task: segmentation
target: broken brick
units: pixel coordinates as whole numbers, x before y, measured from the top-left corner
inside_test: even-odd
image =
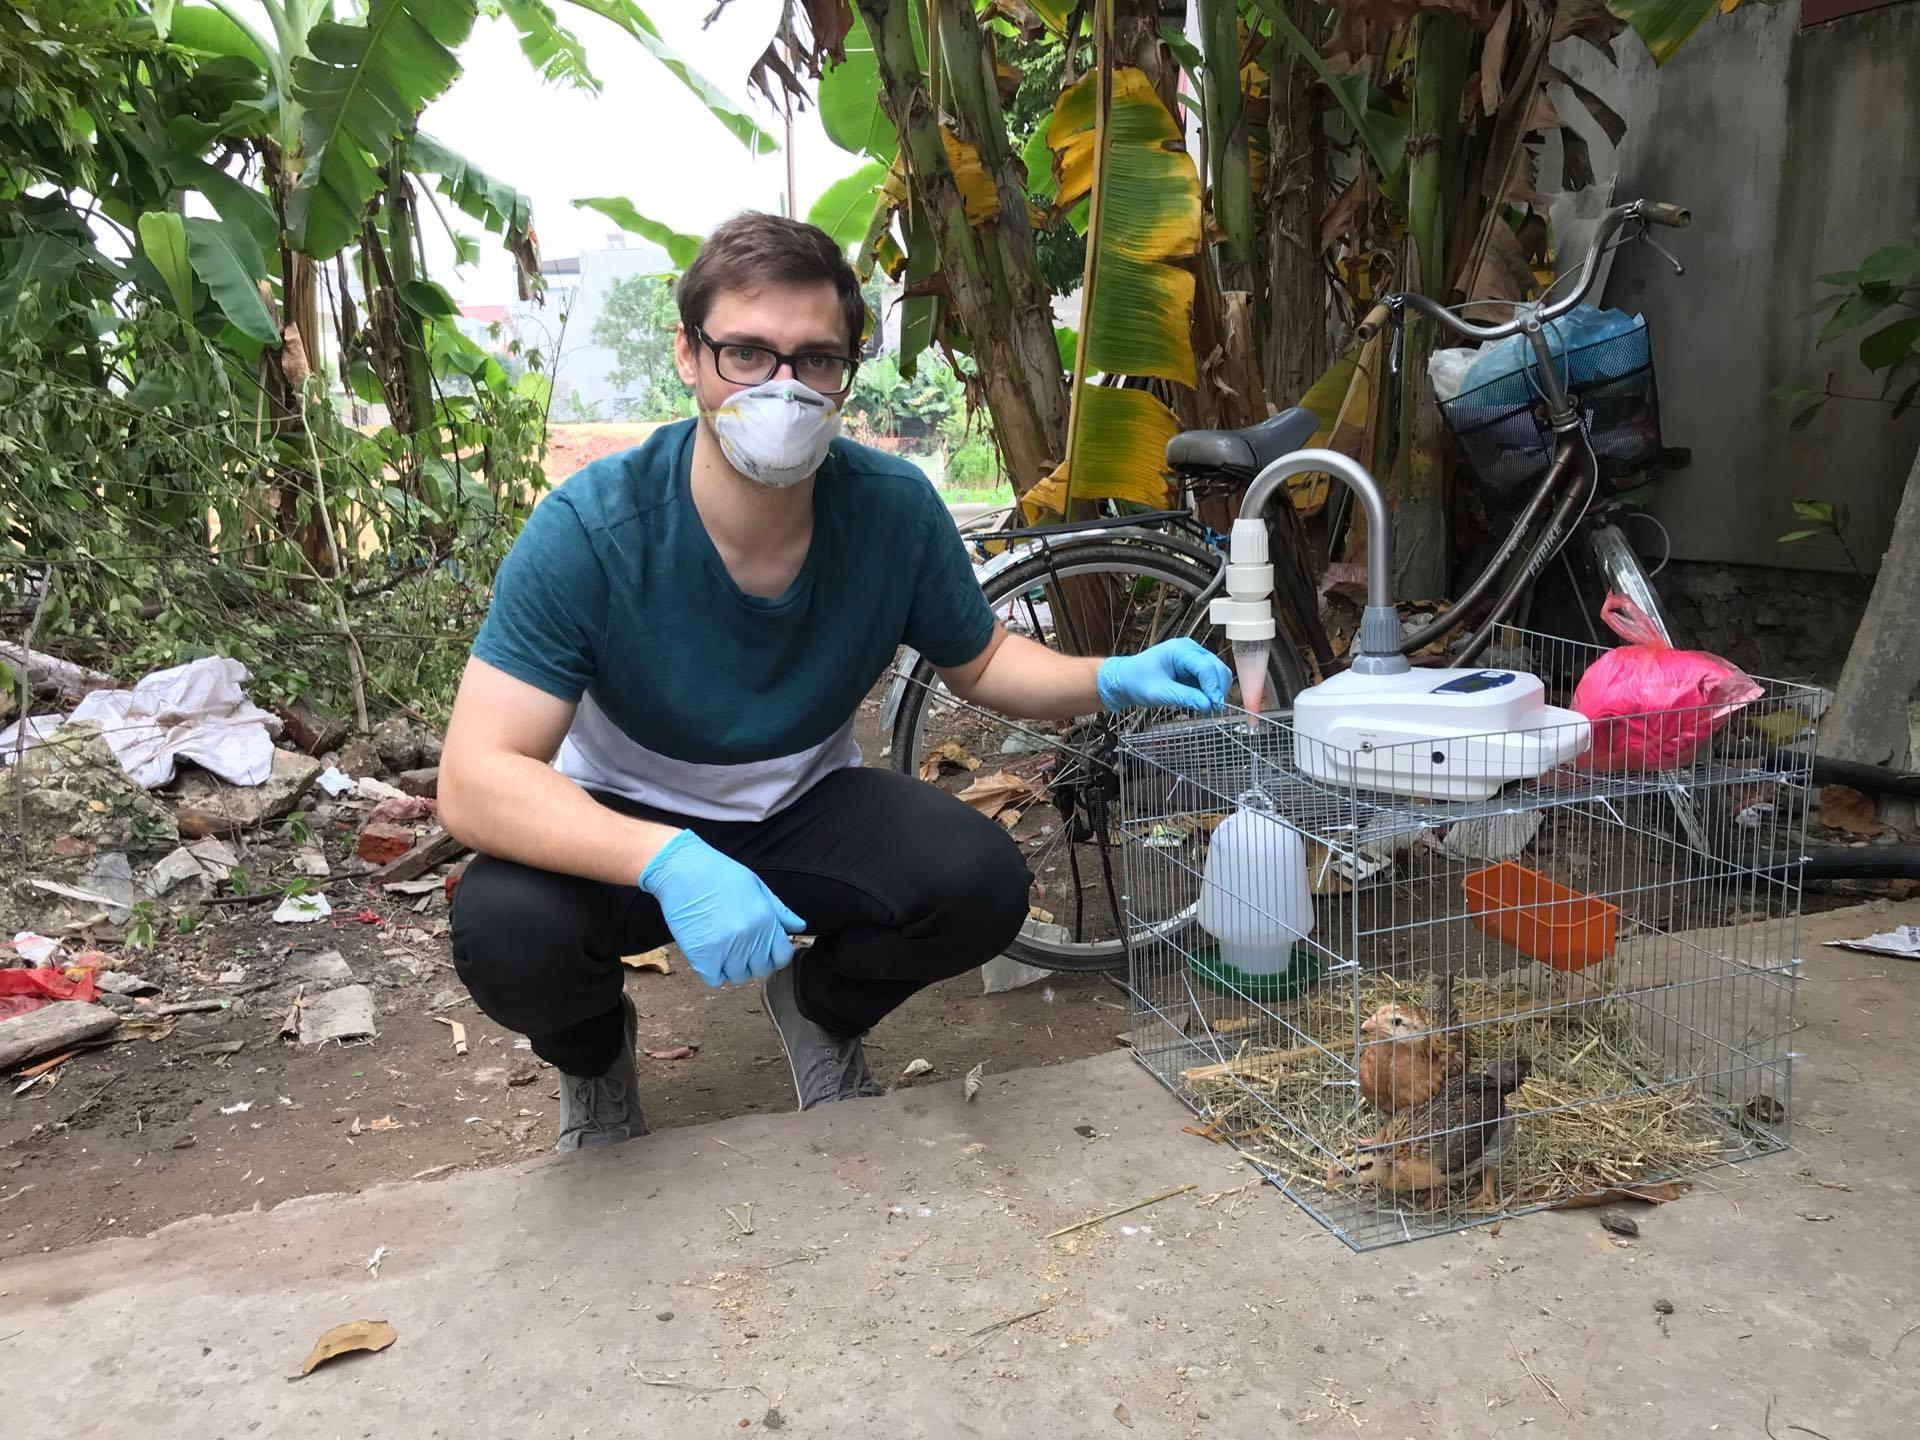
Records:
[[[355,852],[364,860],[377,866],[386,865],[406,854],[415,845],[415,834],[410,826],[381,821],[370,823],[360,831]]]

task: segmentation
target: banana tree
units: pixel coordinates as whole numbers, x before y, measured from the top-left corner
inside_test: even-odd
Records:
[[[1382,384],[1380,346],[1333,349],[1386,289],[1411,287],[1444,299],[1525,299],[1551,277],[1552,247],[1536,179],[1542,149],[1556,132],[1566,185],[1591,184],[1594,169],[1579,132],[1562,128],[1557,104],[1578,103],[1616,144],[1625,124],[1604,99],[1553,66],[1549,46],[1574,37],[1604,49],[1630,25],[1662,64],[1699,24],[1735,0],[1409,0],[1323,7],[1308,0],[1193,0],[1194,43],[1144,0],[861,0],[850,27],[833,5],[794,0],[757,72],[807,99],[810,74],[826,134],[864,162],[820,200],[813,217],[906,283],[903,349],[937,341],[975,355],[1014,486],[1042,514],[1095,495],[1149,501],[1151,461],[1173,424],[1242,423],[1303,399],[1322,417],[1321,441],[1356,446],[1396,492],[1402,593],[1444,595],[1449,573],[1442,429],[1424,382],[1431,331],[1412,327],[1397,395]],[[1064,383],[1043,337],[1049,325],[1030,259],[1035,223],[1069,214],[1089,238],[1081,333]],[[1005,132],[1003,47],[1039,36],[1060,47],[1061,71],[1052,124],[1023,137]],[[1077,163],[1098,153],[1087,184],[1066,185],[1060,143],[1071,138]],[[1152,171],[1128,168],[1133,138],[1158,148]],[[1177,209],[1194,220],[1195,239],[1162,227]],[[1125,387],[1089,384],[1094,375],[1131,377]],[[1187,152],[1188,112],[1203,142]],[[1143,129],[1150,95],[1160,116]],[[1303,484],[1304,504],[1325,489]]]

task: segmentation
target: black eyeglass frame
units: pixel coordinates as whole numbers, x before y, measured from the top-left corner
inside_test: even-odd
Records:
[[[720,378],[730,384],[751,385],[763,384],[772,379],[784,364],[798,379],[798,362],[802,359],[830,359],[842,362],[847,368],[844,383],[828,394],[842,394],[850,390],[861,361],[861,356],[816,350],[787,354],[754,342],[717,342],[698,325],[687,326],[687,333],[712,353],[716,371]],[[763,351],[773,357],[773,366],[757,380],[743,380],[727,375],[722,367],[720,352],[726,348],[749,348]]]

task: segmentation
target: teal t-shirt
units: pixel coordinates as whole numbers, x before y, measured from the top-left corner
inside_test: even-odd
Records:
[[[994,622],[952,519],[925,476],[909,463],[844,439],[835,440],[815,479],[813,536],[803,567],[785,593],[773,599],[747,595],[733,582],[700,519],[688,489],[695,420],[663,427],[637,448],[592,462],[538,504],[497,575],[491,607],[472,650],[480,660],[579,707],[556,764],[575,779],[681,815],[754,820],[779,809],[825,773],[860,760],[850,732],[856,708],[904,642],[941,667],[963,665],[984,651]]]

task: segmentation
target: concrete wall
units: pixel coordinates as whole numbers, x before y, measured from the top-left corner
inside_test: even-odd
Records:
[[[1920,435],[1920,410],[1891,425],[1886,407],[1833,402],[1809,430],[1791,436],[1767,396],[1782,383],[1815,383],[1831,370],[1837,390],[1877,394],[1854,353],[1858,337],[1816,350],[1815,276],[1852,267],[1879,245],[1907,240],[1920,216],[1920,3],[1911,0],[1802,31],[1796,4],[1754,5],[1711,20],[1659,71],[1631,33],[1615,41],[1616,65],[1582,42],[1564,42],[1553,56],[1561,68],[1602,95],[1627,120],[1628,132],[1610,168],[1607,143],[1577,101],[1559,87],[1553,93],[1565,117],[1591,139],[1601,183],[1617,167],[1617,198],[1649,197],[1689,205],[1695,217],[1691,231],[1659,235],[1688,265],[1684,277],[1640,247],[1620,251],[1608,284],[1606,303],[1650,316],[1666,441],[1693,449],[1693,467],[1667,477],[1652,503],[1683,559],[1830,569],[1846,569],[1845,557],[1829,539],[1780,546],[1777,536],[1797,527],[1790,505],[1796,497],[1844,501],[1852,509],[1849,543],[1869,569],[1878,564]]]

